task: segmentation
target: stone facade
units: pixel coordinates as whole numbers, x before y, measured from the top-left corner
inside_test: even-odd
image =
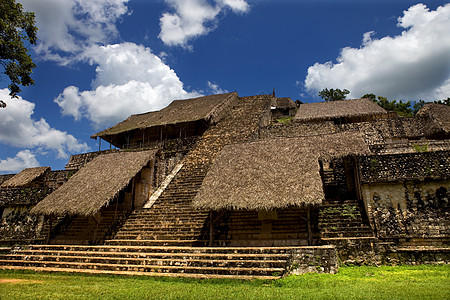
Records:
[[[312,246],[310,247],[297,247],[290,251],[290,258],[287,269],[289,274],[298,275],[308,273],[329,273],[333,274],[337,273],[339,266],[338,257],[335,246]]]
[[[62,170],[60,171],[52,171],[46,172],[41,176],[26,186],[13,188],[0,188],[0,243],[7,244],[13,243],[38,242],[44,240],[44,217],[30,214],[29,212],[35,205],[60,186],[75,172],[73,171]],[[3,175],[3,177],[12,177]]]
[[[366,184],[362,186],[362,191],[365,204],[372,224],[377,233],[378,238],[440,238],[450,236],[450,208],[449,204],[450,194],[450,181],[424,182],[405,181],[397,183],[388,183]]]
[[[359,160],[361,179],[362,184],[367,184],[389,182],[398,182],[416,180],[422,181],[427,180],[446,180],[450,179],[450,151],[437,151],[433,152],[413,153],[406,153],[383,155],[376,155],[360,157]]]

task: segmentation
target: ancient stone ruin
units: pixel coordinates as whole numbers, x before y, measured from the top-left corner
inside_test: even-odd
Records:
[[[48,168],[27,169],[17,174],[0,176],[0,242],[3,246],[0,268],[162,276],[257,278],[277,278],[282,275],[312,272],[337,272],[340,263],[355,264],[391,264],[448,263],[450,251],[450,106],[429,103],[413,118],[400,117],[383,109],[368,99],[361,99],[307,104],[295,103],[289,98],[277,98],[272,95],[241,97],[235,92],[176,101],[159,111],[135,115],[92,136],[110,144],[111,150],[73,155],[63,171],[52,171]]]

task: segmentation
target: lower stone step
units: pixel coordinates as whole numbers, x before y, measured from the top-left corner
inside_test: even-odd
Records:
[[[122,275],[135,276],[146,276],[169,277],[183,277],[190,278],[213,279],[224,279],[226,278],[248,280],[257,279],[271,280],[280,278],[280,275],[278,274],[270,276],[266,275],[265,276],[251,275],[234,275],[218,274],[184,273],[164,273],[152,272],[130,271],[102,270],[85,269],[63,268],[32,267],[28,266],[0,266],[0,269],[19,270],[31,270],[39,272],[52,272],[59,271],[57,272],[77,273],[100,274]]]
[[[264,269],[285,268],[286,264],[286,260],[277,260],[225,259],[193,258],[186,254],[184,258],[136,258],[108,256],[99,257],[93,256],[84,256],[81,252],[79,256],[51,255],[25,255],[21,254],[7,255],[0,259],[0,263],[9,264],[81,264],[89,264],[95,267],[101,268],[103,266],[111,267],[112,265],[117,266],[129,266],[151,268],[165,268],[169,269],[173,268],[177,269],[182,268],[188,269],[207,268],[214,272],[218,268],[239,268],[243,270],[254,269],[260,270]]]
[[[148,240],[140,239],[142,240],[132,239],[115,239],[111,240],[106,240],[105,243],[107,245],[111,245],[134,246],[198,246],[206,245],[210,242],[206,240],[191,239],[189,240],[155,240],[157,239]]]

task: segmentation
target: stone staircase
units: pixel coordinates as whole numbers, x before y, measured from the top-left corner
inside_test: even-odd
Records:
[[[365,219],[359,206],[358,200],[343,200],[339,199],[327,199],[319,208],[318,223],[318,227],[322,238],[360,237],[374,237],[374,233],[369,224],[367,219]]]
[[[107,245],[166,245],[203,246],[207,244],[209,211],[195,210],[191,204],[200,187],[209,167],[216,156],[225,145],[235,142],[255,139],[258,135],[260,117],[269,102],[269,96],[242,97],[238,103],[227,116],[216,125],[207,130],[189,153],[185,157],[182,162],[183,166],[151,208],[135,210],[124,225],[117,233],[114,239],[105,241]]]
[[[156,201],[151,208],[135,210],[128,218],[124,225],[117,233],[113,239],[104,242],[109,245],[190,245],[204,245],[202,238],[202,230],[205,222],[209,215],[209,212],[205,211],[196,210],[191,206],[191,202],[200,187],[205,175],[204,167],[198,166],[194,169],[190,169],[184,168],[180,171],[162,194]]]
[[[250,141],[258,139],[261,117],[270,102],[270,96],[241,97],[238,103],[223,120],[206,131],[182,161],[183,166],[164,191],[150,208],[134,210],[113,238],[105,241],[102,246],[64,245],[33,245],[25,249],[17,249],[0,259],[0,268],[9,269],[30,269],[42,271],[57,271],[141,275],[201,277],[211,278],[226,277],[247,279],[254,278],[277,278],[284,272],[289,259],[290,247],[200,247],[210,241],[204,238],[209,236],[209,211],[195,210],[192,205],[192,201],[200,187],[209,167],[216,156],[225,145],[238,142]]]
[[[278,278],[284,272],[290,256],[290,249],[281,247],[189,247],[167,246],[118,246],[111,245],[93,246],[71,245],[32,245],[24,249],[15,249],[8,254],[0,256],[0,268],[17,270],[54,271],[105,274],[186,277],[208,278],[271,279]]]
[[[104,240],[112,226],[125,218],[126,214],[121,204],[116,207],[115,203],[100,210],[100,222],[98,223],[91,217],[78,216],[68,220],[67,224],[60,226],[60,227],[50,240],[50,244],[76,244],[81,245],[94,244]]]

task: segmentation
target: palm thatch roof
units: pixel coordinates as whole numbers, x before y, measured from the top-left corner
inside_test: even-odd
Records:
[[[37,178],[42,175],[48,170],[50,170],[50,167],[36,167],[34,168],[28,168],[23,170],[6,181],[2,183],[0,187],[5,188],[21,187],[26,185],[30,183]]]
[[[191,99],[173,101],[169,106],[159,111],[150,112],[141,114],[132,115],[125,120],[109,128],[91,136],[93,138],[108,136],[137,129],[141,129],[158,126],[190,122],[201,120],[209,121],[216,123],[221,119],[227,107],[237,101],[238,96],[236,92],[231,93],[205,96]]]
[[[349,118],[354,117],[361,117],[387,114],[387,111],[369,99],[363,98],[364,99],[345,100],[325,102],[302,104],[298,110],[294,120],[301,122],[322,121],[345,117]]]
[[[425,133],[427,136],[444,135],[448,136],[450,133],[450,106],[442,104],[428,103],[416,114],[420,117],[424,118],[426,121],[425,129]]]
[[[273,100],[271,102],[271,106],[275,106],[274,107],[283,109],[296,108],[296,105],[294,101],[289,97],[285,97],[281,98],[273,98]]]
[[[324,198],[324,193],[320,171],[319,160],[356,154],[367,154],[369,150],[362,137],[357,132],[345,132],[335,134],[305,137],[283,138],[276,138],[247,143],[224,146],[207,174],[199,191],[193,201],[194,207],[218,210],[223,208],[232,209],[255,209],[259,210],[316,204],[320,204]]]
[[[122,190],[128,185],[132,178],[146,166],[156,153],[156,149],[151,151],[129,152],[118,152],[106,154],[98,156],[87,164],[76,173],[65,183],[55,191],[49,195],[32,209],[32,213],[48,215],[75,215],[88,216],[93,215],[106,205]]]

